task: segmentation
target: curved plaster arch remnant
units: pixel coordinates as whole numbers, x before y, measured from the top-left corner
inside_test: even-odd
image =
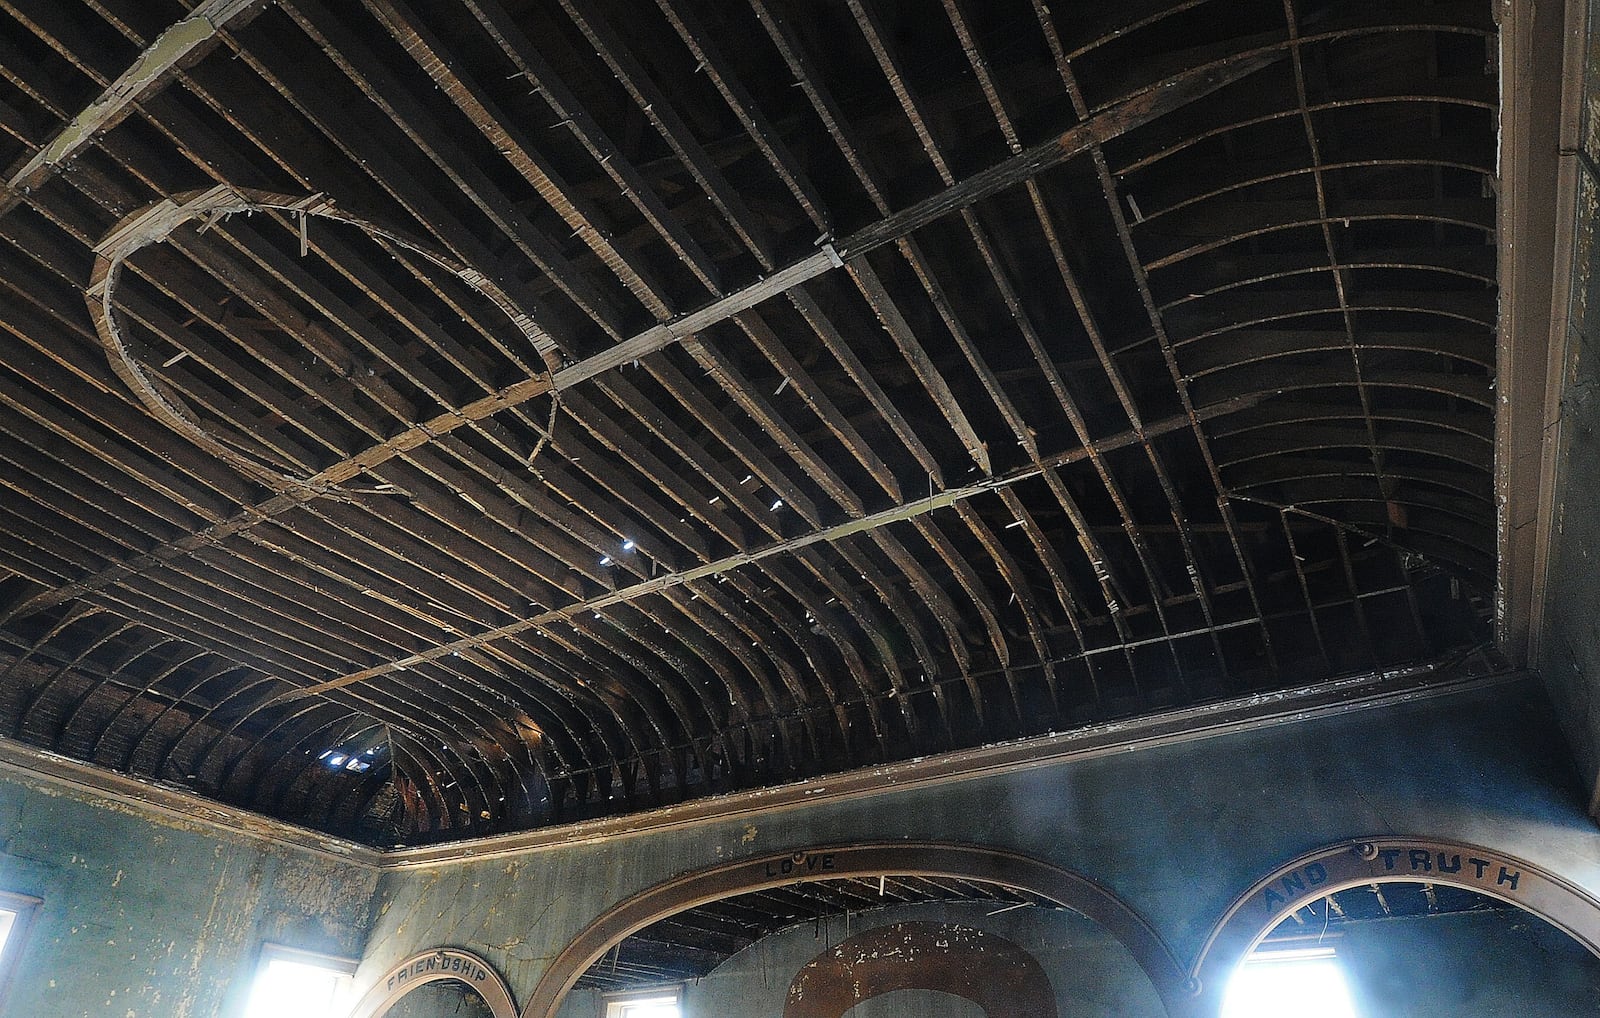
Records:
[[[1361,885],[1425,881],[1470,890],[1507,902],[1552,923],[1600,958],[1600,899],[1548,869],[1482,846],[1450,841],[1390,836],[1368,840],[1345,841],[1299,856],[1256,883],[1231,906],[1213,929],[1190,969],[1189,998],[1181,1013],[1206,1016],[1217,1014],[1228,976],[1276,925],[1301,908],[1339,890]]]
[[[126,342],[115,306],[116,285],[125,261],[140,250],[163,241],[180,226],[199,219],[202,231],[221,218],[243,213],[282,212],[299,218],[303,254],[307,218],[317,217],[348,225],[419,255],[494,302],[548,363],[557,356],[555,343],[497,284],[476,270],[463,265],[403,233],[336,209],[333,201],[320,193],[301,198],[221,184],[202,191],[188,192],[160,201],[125,217],[95,246],[96,258],[86,291],[89,310],[112,369],[158,419],[199,446],[279,494],[297,493],[301,498],[323,494],[385,458],[385,450],[405,451],[429,440],[442,429],[433,422],[412,422],[412,428],[362,454],[308,478],[293,477],[217,438],[203,428],[180,398],[148,374]],[[556,399],[558,392],[549,371],[528,381]],[[553,427],[556,406],[553,401],[551,413]],[[445,417],[462,416],[452,409]]]
[[[348,1018],[382,1018],[392,1006],[409,993],[426,984],[443,981],[454,981],[466,985],[484,1001],[494,1018],[516,1018],[516,1009],[508,987],[497,971],[477,955],[456,948],[437,948],[412,955],[386,971],[360,999]]]
[[[992,1016],[1027,1015],[1036,1018],[1054,1018],[1058,1015],[1052,984],[1035,956],[1010,940],[969,926],[914,920],[871,929],[850,937],[807,963],[797,972],[787,992],[783,1018],[841,1018],[855,1005],[897,990],[933,990],[970,1000]]]
[[[1045,897],[1101,925],[1132,954],[1171,1014],[1180,1014],[1187,999],[1184,973],[1164,941],[1141,915],[1105,888],[1083,876],[1028,856],[975,846],[910,842],[829,847],[751,858],[685,874],[648,889],[616,905],[594,921],[557,954],[532,991],[520,1018],[553,1018],[567,994],[587,969],[625,938],[655,922],[694,907],[743,893],[826,879],[888,875],[948,877],[1001,884]]]

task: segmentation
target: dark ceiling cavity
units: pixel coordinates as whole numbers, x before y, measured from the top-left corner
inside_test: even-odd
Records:
[[[0,164],[27,170],[0,214],[0,736],[381,846],[467,838],[622,812],[1363,673],[1444,663],[1485,643],[1494,577],[1493,427],[1497,42],[1489,4],[1137,1],[1056,11],[1044,0],[270,2],[249,7],[56,164],[41,153],[190,8],[175,0],[0,0]]]

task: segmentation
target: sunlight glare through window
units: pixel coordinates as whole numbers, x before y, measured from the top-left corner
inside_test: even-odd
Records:
[[[1289,1015],[1299,1018],[1357,1018],[1343,974],[1331,948],[1257,953],[1241,964],[1230,981],[1221,1018],[1278,1018]]]
[[[6,944],[16,920],[18,913],[14,910],[0,909],[0,958],[4,957]]]
[[[265,955],[254,982],[247,1018],[342,1018],[346,990],[351,982],[349,970],[335,963],[281,951]]]
[[[637,998],[610,1002],[607,1010],[607,1018],[680,1018],[679,998],[674,994],[666,996]]]

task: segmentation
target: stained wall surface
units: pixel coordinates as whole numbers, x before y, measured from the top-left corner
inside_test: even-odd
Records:
[[[262,942],[272,942],[349,957],[359,956],[364,945],[375,873],[292,848],[220,836],[216,830],[174,821],[165,824],[133,808],[68,794],[45,783],[0,775],[0,889],[41,898],[0,1013],[21,1018],[230,1018],[240,1015]]]
[[[1600,179],[1594,171],[1600,160],[1600,47],[1586,47],[1578,144],[1586,158],[1578,159],[1576,213],[1570,299],[1567,311],[1567,361],[1562,367],[1559,392],[1560,442],[1557,452],[1555,499],[1539,669],[1557,706],[1580,769],[1591,788],[1600,777],[1600,636],[1593,622],[1600,599],[1600,514],[1593,512],[1594,492],[1600,489],[1600,307],[1600,249],[1596,245],[1596,224],[1600,217]],[[1599,2],[1587,3],[1591,39]]]
[[[364,958],[357,979],[364,986],[405,955],[446,945],[477,952],[504,975],[522,1004],[557,953],[594,919],[622,899],[680,874],[731,861],[864,841],[953,842],[1019,851],[1085,875],[1119,897],[1150,924],[1181,966],[1193,961],[1213,924],[1252,883],[1305,851],[1373,834],[1430,837],[1481,845],[1541,867],[1600,898],[1600,834],[1585,813],[1583,791],[1538,682],[1522,677],[1437,697],[941,784],[744,813],[730,818],[551,847],[510,849],[490,842],[470,847],[493,856],[383,873],[299,849],[233,836],[11,775],[0,781],[0,888],[43,898],[5,1014],[102,1018],[237,1018],[261,943],[272,942]],[[1097,928],[1068,916],[1066,932],[1027,931],[1035,916],[956,916],[1035,946],[1063,936],[1095,957],[1127,959]],[[1138,996],[1131,978],[1066,990],[1093,1014]],[[702,987],[705,1002],[749,976],[756,953],[737,957]],[[450,1002],[419,999],[406,1005],[419,1016]],[[812,931],[792,933],[797,965]],[[1071,966],[1062,956],[1047,959],[1053,978]]]
[[[1445,838],[1487,847],[1544,867],[1600,896],[1600,837],[1584,812],[1581,789],[1542,691],[1533,680],[1520,680],[1453,695],[963,781],[806,805],[709,823],[387,874],[381,883],[372,940],[359,978],[369,982],[396,960],[426,947],[448,943],[479,952],[504,974],[519,1002],[524,1001],[555,954],[612,904],[675,875],[739,859],[861,841],[942,841],[1006,848],[1079,872],[1112,891],[1147,920],[1181,964],[1195,958],[1212,926],[1251,884],[1298,855],[1345,839],[1384,834]]]

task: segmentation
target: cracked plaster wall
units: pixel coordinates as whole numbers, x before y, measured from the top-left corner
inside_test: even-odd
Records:
[[[0,775],[0,889],[41,898],[0,1012],[18,1018],[226,1018],[240,1014],[260,945],[267,941],[355,957],[364,944],[376,874],[316,855],[244,839],[220,838],[214,831],[173,821],[165,824],[132,807],[64,792],[54,786]]]
[[[1479,844],[1549,868],[1600,897],[1600,837],[1583,810],[1583,795],[1538,682],[1524,680],[1444,697],[922,789],[908,789],[582,844],[527,850],[517,855],[387,873],[380,883],[373,932],[357,981],[367,985],[397,960],[422,948],[453,944],[479,953],[502,972],[520,1004],[555,954],[610,905],[675,875],[736,859],[853,841],[906,839],[971,843],[1013,849],[1077,871],[1105,885],[1150,921],[1182,962],[1193,958],[1214,921],[1252,882],[1298,854],[1347,838],[1389,833],[1446,838]]]

